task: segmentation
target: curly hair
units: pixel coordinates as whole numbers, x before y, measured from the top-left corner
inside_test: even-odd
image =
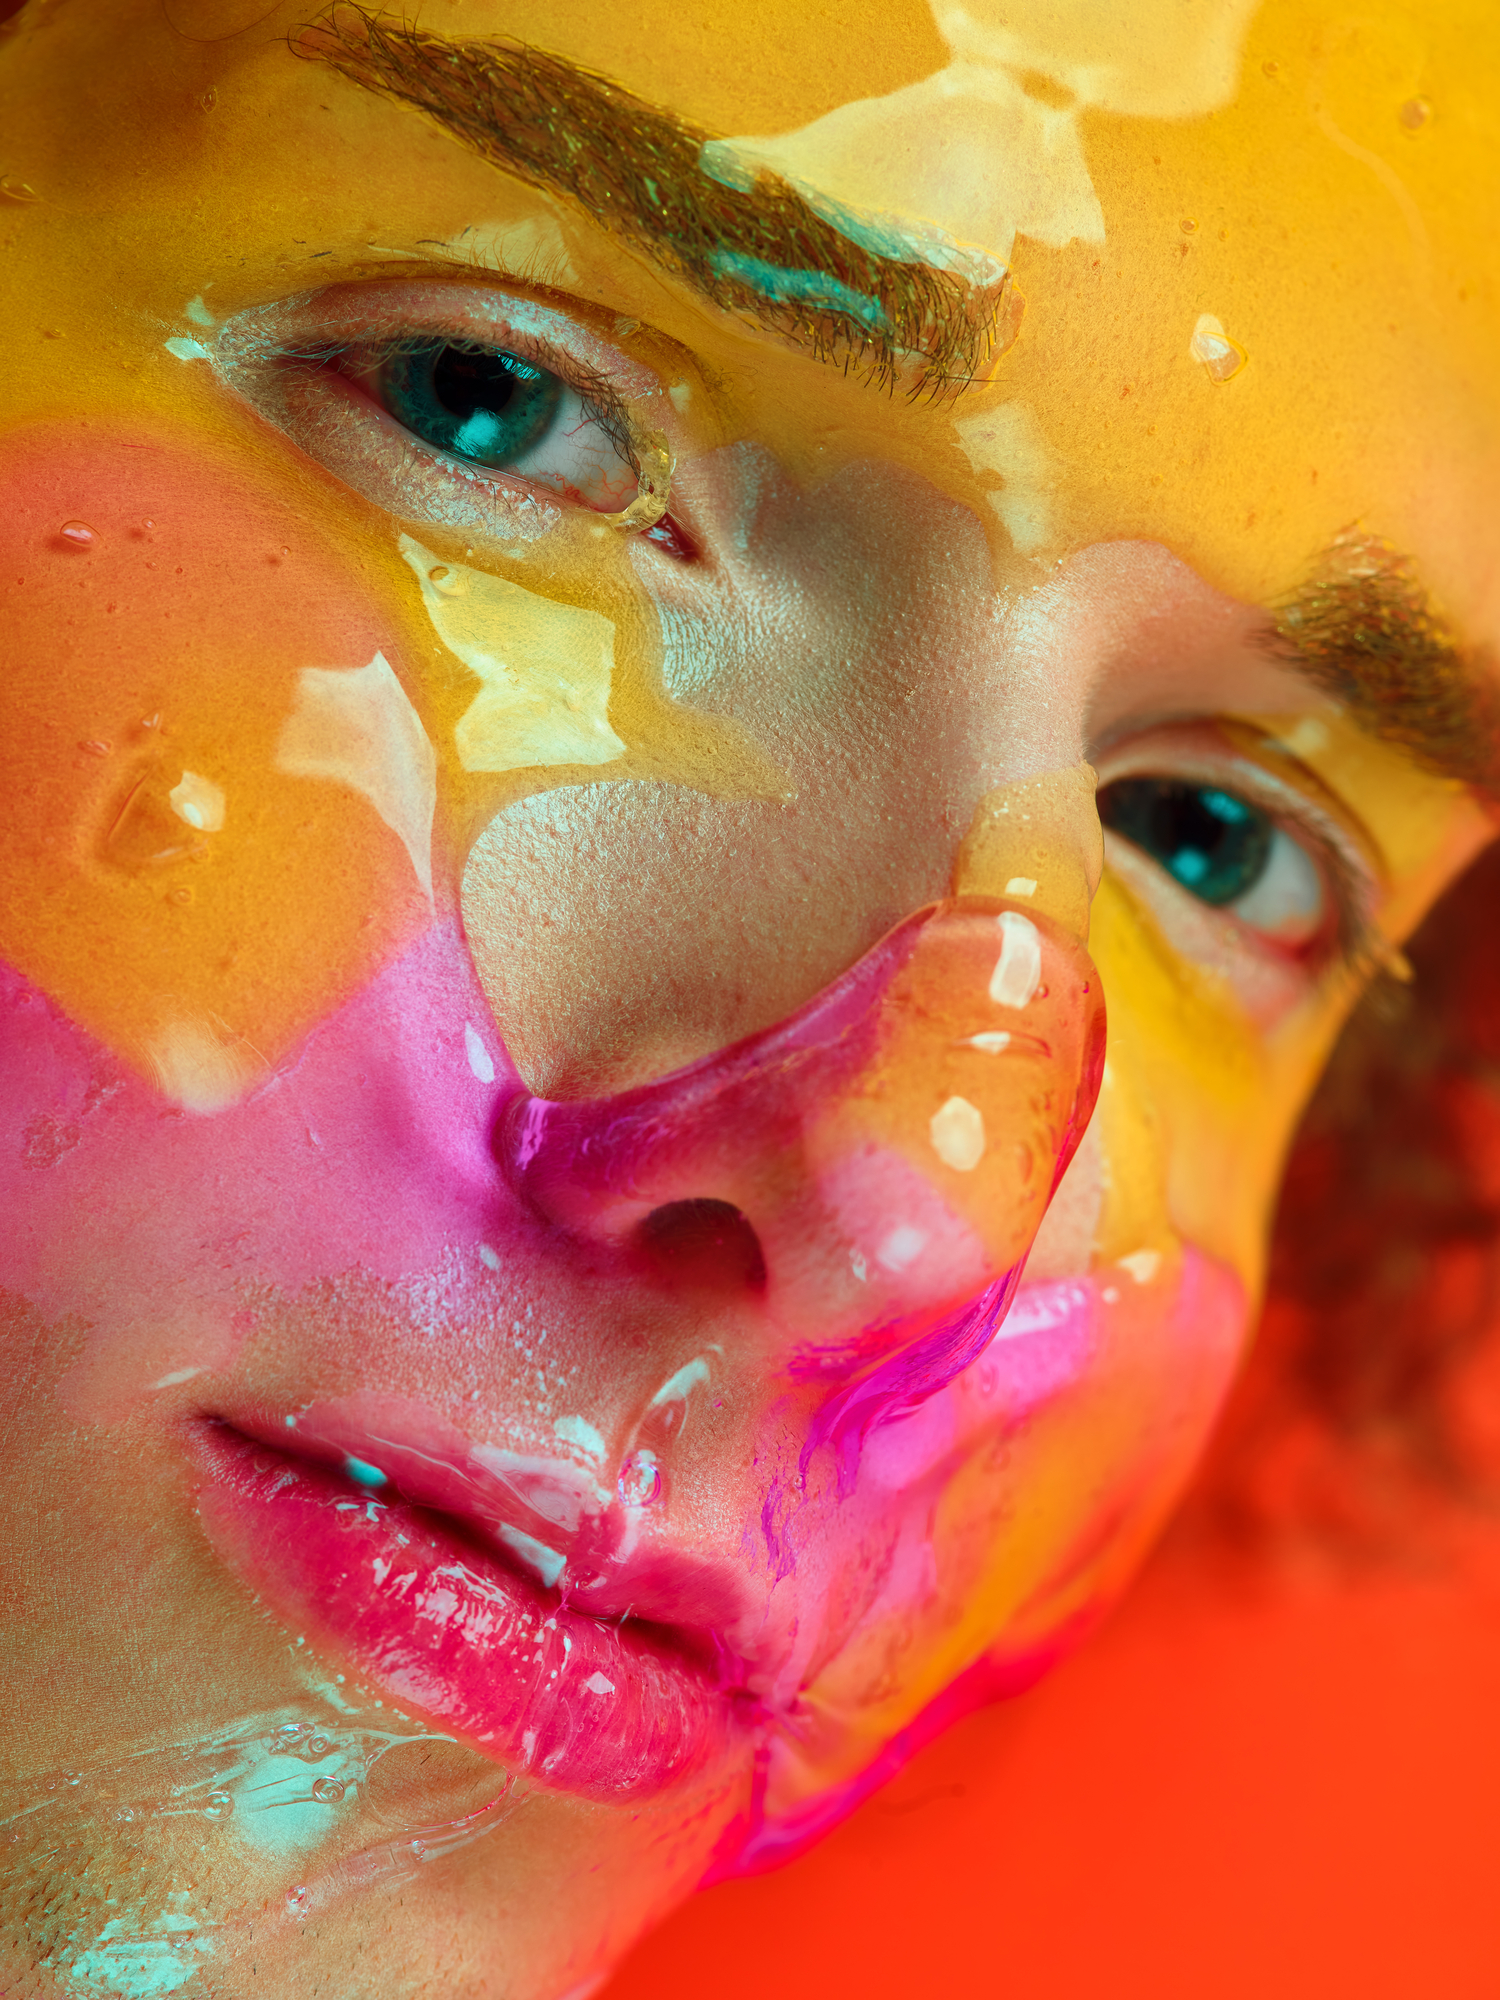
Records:
[[[1227,1413],[1191,1513],[1247,1547],[1279,1540],[1369,1554],[1390,1551],[1441,1513],[1489,1511],[1500,1497],[1500,930],[1500,852],[1489,848],[1439,902],[1406,949],[1414,974],[1408,988],[1380,980],[1349,1023],[1299,1129],[1283,1185],[1273,1240],[1268,1296],[1257,1346]]]

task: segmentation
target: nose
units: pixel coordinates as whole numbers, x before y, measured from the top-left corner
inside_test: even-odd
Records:
[[[943,1324],[989,1289],[1013,1285],[1050,1198],[1091,1116],[1103,1063],[1104,1010],[1098,975],[1079,939],[1044,915],[1003,898],[962,898],[933,905],[905,919],[839,979],[782,1022],[647,1086],[597,1100],[557,1102],[523,1094],[506,1105],[495,1134],[497,1155],[516,1189],[554,1227],[662,1268],[664,1245],[676,1244],[691,1282],[714,1266],[740,1291],[777,1361],[795,1375],[856,1375]]]

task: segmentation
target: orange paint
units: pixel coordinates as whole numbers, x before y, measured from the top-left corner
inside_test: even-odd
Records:
[[[226,1048],[249,1045],[248,1070],[274,1061],[425,926],[430,911],[401,842],[352,789],[277,772],[276,745],[304,666],[359,668],[380,648],[400,668],[406,657],[378,591],[367,588],[349,556],[243,459],[126,433],[108,439],[51,428],[7,440],[0,518],[5,523],[0,608],[11,659],[8,729],[0,746],[0,784],[11,803],[0,832],[0,870],[9,886],[0,923],[0,952],[120,1055],[148,1070],[155,1041],[180,1021],[206,1022]],[[197,829],[171,803],[185,771],[205,778],[224,795],[222,829]],[[87,543],[59,532],[76,520],[93,532]]]

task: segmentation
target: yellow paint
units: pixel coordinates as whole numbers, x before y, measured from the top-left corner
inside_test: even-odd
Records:
[[[616,627],[598,612],[551,600],[506,579],[439,556],[409,535],[401,534],[401,552],[418,578],[426,613],[443,644],[476,676],[482,689],[460,718],[454,732],[458,761],[467,772],[502,772],[536,767],[611,764],[623,755],[627,746],[608,724]]]
[[[1080,938],[1088,939],[1089,905],[1100,879],[1103,863],[1100,829],[1094,805],[1096,774],[1087,763],[1024,780],[987,794],[976,809],[954,865],[954,895],[1023,896]]]

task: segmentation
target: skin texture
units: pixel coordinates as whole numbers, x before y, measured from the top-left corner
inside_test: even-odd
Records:
[[[0,1930],[14,1991],[563,1995],[590,1982],[710,1869],[765,1864],[815,1835],[945,1713],[1034,1679],[1121,1591],[1190,1472],[1254,1320],[1270,1205],[1296,1118],[1356,993],[1490,832],[1468,792],[1355,724],[1266,642],[1273,609],[1320,569],[1382,543],[1406,553],[1474,668],[1500,635],[1485,499],[1495,476],[1494,295],[1478,117],[1496,43],[1457,7],[1428,29],[1268,7],[1230,38],[1230,94],[1174,108],[1090,101],[1077,117],[1105,239],[978,244],[1011,264],[1027,310],[1017,342],[957,401],[892,394],[710,305],[587,218],[287,44],[296,9],[60,0],[24,11],[0,51],[8,371],[0,402],[5,666],[4,1007],[7,1656],[0,1806],[12,1844]],[[505,1107],[530,1091],[604,1130],[599,1101],[638,1089],[680,1150],[647,1200],[735,1200],[774,1254],[776,1218],[815,1210],[777,1179],[785,1132],[754,1093],[735,1113],[732,1186],[676,1072],[798,1016],[912,912],[959,893],[1041,917],[1051,966],[1108,1004],[1107,1066],[1056,1036],[1040,1176],[995,1148],[996,1191],[938,1280],[891,1307],[911,1348],[1010,1274],[1098,1093],[1098,1108],[1039,1228],[1009,1322],[939,1342],[894,1389],[869,1324],[841,1322],[849,1246],[821,1225],[756,1288],[722,1248],[661,1259],[566,1157],[540,1196]],[[266,1443],[294,1417],[320,1477],[423,1461],[367,1504],[406,1499],[542,1544],[563,1531],[584,1611],[683,1627],[711,1638],[733,1715],[707,1748],[612,1788],[609,1719],[566,1775],[540,1767],[519,1723],[462,1705],[364,1627],[334,1574],[289,1580],[275,1515],[241,1509],[206,1443],[216,1419]],[[675,457],[670,505],[698,560],[618,529],[620,466],[492,499],[400,439],[348,374],[289,372],[272,349],[473,323],[566,346]],[[683,6],[563,19],[512,0],[452,0],[423,26],[540,43],[713,134],[786,133],[939,70],[947,55],[927,12],[762,10],[743,28]],[[1100,847],[1082,760],[1101,780],[1177,775],[1251,796],[1313,857],[1329,917],[1293,946],[1245,912],[1209,909],[1117,835]],[[916,1027],[872,1068],[892,1150],[931,1191],[926,1103],[940,1040]],[[273,1840],[247,1786],[293,1768],[345,1789]],[[1208,313],[1250,358],[1223,381],[1189,347]],[[806,1096],[832,1118],[859,1095],[837,1077]],[[531,673],[525,754],[506,663]],[[511,1453],[497,1498],[476,1450]],[[508,1575],[548,1580],[511,1539]]]

